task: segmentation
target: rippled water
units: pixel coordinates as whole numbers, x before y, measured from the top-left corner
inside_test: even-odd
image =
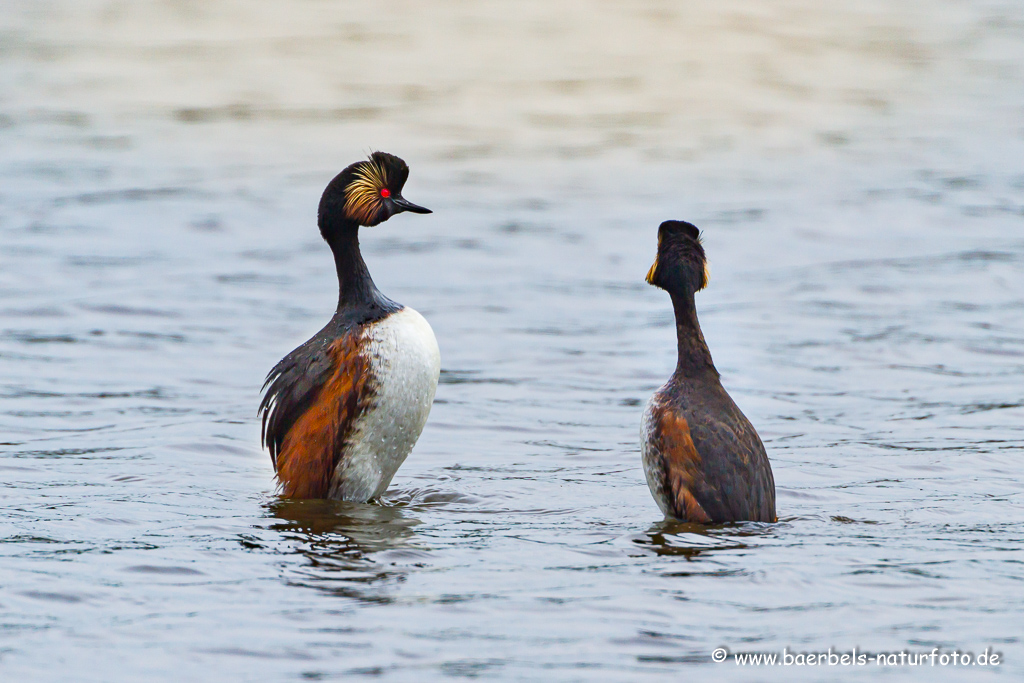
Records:
[[[1022,674],[1024,439],[1024,10],[1011,2],[807,2],[641,3],[390,3],[114,2],[9,2],[0,19],[0,645],[3,680],[319,680],[371,676],[398,681],[453,677],[542,680],[876,678],[877,667],[747,670],[710,661],[710,651],[995,649],[1005,657],[1000,669],[969,671],[971,680]],[[332,174],[374,147],[402,155],[413,168],[406,195],[436,210],[364,231],[365,256],[381,290],[427,316],[441,344],[443,371],[430,423],[381,506],[279,501],[268,456],[259,450],[256,408],[265,371],[330,317],[336,296],[332,259],[315,231],[315,202]],[[669,299],[643,282],[663,218],[691,219],[704,229],[712,283],[697,299],[703,327],[726,386],[760,431],[775,469],[780,522],[704,528],[663,523],[643,479],[637,444],[641,406],[675,366]],[[921,667],[880,672],[936,680],[964,680],[962,668]]]

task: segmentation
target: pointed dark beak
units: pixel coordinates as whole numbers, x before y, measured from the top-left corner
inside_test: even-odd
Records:
[[[433,212],[430,209],[417,205],[408,201],[401,197],[392,198],[392,203],[397,209],[396,213],[407,211],[419,214],[429,214]]]

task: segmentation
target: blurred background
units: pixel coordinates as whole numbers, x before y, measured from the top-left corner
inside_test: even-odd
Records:
[[[0,670],[31,680],[171,680],[324,680],[363,675],[396,680],[460,677],[547,680],[637,680],[686,674],[743,679],[736,666],[710,664],[710,651],[994,649],[1021,673],[1019,625],[1024,377],[1024,6],[1008,1],[809,2],[804,0],[484,2],[5,1],[0,16],[0,631]],[[255,414],[264,373],[329,319],[337,298],[332,260],[314,225],[318,195],[337,171],[376,148],[402,156],[412,167],[405,195],[436,213],[399,217],[362,235],[365,257],[381,291],[425,314],[440,341],[443,371],[430,423],[381,507],[278,502]],[[688,219],[704,229],[712,282],[697,300],[703,328],[726,387],[760,431],[776,471],[780,524],[698,529],[663,524],[639,468],[638,429],[644,403],[675,367],[673,324],[667,296],[643,283],[662,219]],[[812,680],[835,673],[804,669],[791,677]],[[930,681],[963,672],[928,668]]]

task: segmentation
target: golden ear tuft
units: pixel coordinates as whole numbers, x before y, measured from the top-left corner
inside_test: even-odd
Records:
[[[345,211],[348,216],[362,225],[372,224],[382,205],[381,190],[387,187],[388,183],[387,169],[374,161],[372,157],[367,161],[362,163],[354,172],[354,178],[346,188],[346,196]]]
[[[653,281],[655,277],[657,269],[658,264],[658,260],[657,255],[654,261],[647,274],[645,279],[647,283],[653,285],[654,283]]]
[[[702,276],[702,280],[698,290],[699,291],[703,289],[708,285],[709,281],[710,271],[710,267],[709,263],[705,259],[704,266]]]
[[[656,252],[655,259],[646,276],[646,282],[652,285],[654,284],[653,280],[655,278],[659,261],[658,256],[660,252],[663,238],[663,230],[659,229],[658,236],[658,251]]]

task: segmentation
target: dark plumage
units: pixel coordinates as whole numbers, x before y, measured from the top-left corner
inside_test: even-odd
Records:
[[[685,222],[668,220],[660,225],[657,257],[647,276],[647,282],[669,292],[675,312],[678,346],[678,364],[671,378],[649,401],[643,420],[642,451],[645,474],[654,498],[666,516],[685,521],[707,523],[750,520],[776,522],[774,481],[768,457],[756,431],[723,388],[698,322],[693,294],[707,285],[706,259],[697,227]]]
[[[401,193],[410,171],[404,161],[390,154],[376,152],[367,160],[350,165],[330,182],[321,197],[318,214],[319,231],[333,252],[339,283],[339,303],[332,320],[312,338],[288,354],[268,374],[259,411],[263,418],[262,439],[271,456],[283,496],[294,498],[331,498],[366,501],[383,492],[420,433],[436,388],[439,359],[435,340],[428,324],[416,312],[388,299],[375,287],[360,253],[358,234],[360,226],[374,226],[401,212],[431,213],[405,200]]]

